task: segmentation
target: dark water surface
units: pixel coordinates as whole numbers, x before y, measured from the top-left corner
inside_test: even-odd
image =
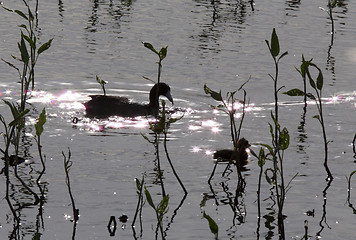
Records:
[[[46,185],[46,201],[43,208],[43,226],[38,219],[39,206],[26,207],[19,211],[22,223],[18,233],[20,239],[72,239],[72,208],[65,183],[62,151],[71,150],[73,163],[70,172],[73,195],[81,216],[76,227],[75,239],[134,239],[131,225],[137,202],[135,178],[141,179],[143,175],[154,202],[158,204],[162,196],[157,174],[154,147],[142,137],[141,133],[150,136],[146,118],[133,120],[119,118],[97,121],[86,120],[82,103],[92,94],[99,94],[101,90],[95,79],[95,75],[109,82],[106,86],[108,94],[126,96],[139,102],[147,101],[151,83],[141,76],[157,79],[157,57],[141,44],[148,41],[158,48],[169,45],[167,57],[163,62],[162,80],[170,85],[176,108],[181,109],[173,116],[185,116],[172,126],[169,133],[168,150],[174,165],[188,192],[186,199],[165,157],[163,147],[160,149],[165,188],[170,197],[169,208],[163,222],[168,239],[214,239],[202,211],[210,215],[219,225],[219,239],[278,239],[277,220],[268,227],[268,216],[276,216],[277,208],[270,199],[270,185],[262,179],[261,228],[257,230],[257,189],[259,169],[256,159],[252,155],[244,173],[246,184],[245,193],[240,197],[237,209],[231,208],[237,182],[236,170],[221,178],[225,165],[219,165],[209,187],[208,180],[214,166],[211,153],[218,148],[231,148],[229,118],[221,112],[215,113],[209,106],[217,103],[204,93],[204,84],[215,90],[230,91],[237,90],[242,83],[251,77],[245,88],[250,103],[241,134],[252,143],[271,141],[268,124],[273,106],[273,83],[268,74],[274,74],[274,65],[264,39],[270,39],[272,29],[276,28],[282,52],[289,51],[288,55],[281,60],[279,82],[285,89],[302,88],[302,80],[295,68],[300,66],[302,53],[308,59],[312,58],[324,73],[323,103],[329,147],[329,166],[334,177],[329,189],[323,164],[324,152],[321,128],[317,120],[312,118],[317,112],[314,104],[309,104],[303,125],[303,105],[299,98],[280,96],[280,124],[288,129],[291,137],[290,146],[284,157],[284,170],[287,183],[298,172],[286,197],[284,210],[286,239],[301,239],[304,234],[304,221],[308,220],[309,234],[314,240],[318,234],[323,239],[354,239],[356,216],[347,202],[347,176],[356,169],[352,143],[355,132],[356,98],[356,3],[352,1],[341,1],[334,11],[336,33],[332,39],[330,20],[326,11],[327,1],[304,1],[290,0],[256,1],[254,12],[247,1],[220,1],[213,4],[209,1],[140,1],[83,1],[39,1],[38,25],[37,30],[41,44],[54,37],[51,48],[40,56],[36,68],[35,90],[29,102],[37,111],[28,118],[22,153],[27,160],[18,170],[23,179],[37,192],[35,181],[41,168],[33,133],[35,118],[45,106],[47,113],[47,120],[42,138],[47,170],[41,181]],[[0,8],[0,58],[11,60],[11,54],[18,55],[17,44],[20,38],[19,25],[23,19]],[[2,99],[18,101],[20,90],[17,73],[5,63],[0,63],[0,95]],[[13,217],[5,199],[0,198],[0,238],[5,239],[13,231]],[[146,203],[143,209],[143,239],[154,239],[157,220],[153,209]],[[15,205],[33,202],[33,197],[12,177],[13,191],[12,200]],[[119,225],[115,237],[110,237],[107,228],[110,216],[120,217],[123,213],[129,216],[126,226]],[[4,7],[25,10],[22,1],[2,1]],[[11,115],[7,106],[1,100],[0,112],[8,122]],[[5,192],[5,175],[0,176],[1,192]],[[74,116],[80,118],[78,124],[71,123]],[[140,227],[136,221],[136,235],[140,235]],[[314,216],[308,216],[305,212],[314,210]],[[253,145],[252,149],[257,151],[259,146]],[[175,211],[183,199],[183,205]]]

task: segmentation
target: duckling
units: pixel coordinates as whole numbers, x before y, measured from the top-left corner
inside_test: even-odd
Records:
[[[248,141],[244,138],[241,138],[237,143],[237,150],[225,149],[218,150],[214,153],[213,158],[220,162],[228,162],[233,161],[234,163],[238,163],[241,167],[242,166],[247,164],[248,157],[248,152],[245,150],[251,146]]]
[[[9,165],[11,166],[15,166],[20,164],[26,161],[25,160],[25,159],[21,157],[17,156],[16,158],[16,155],[12,155],[10,156],[9,157]],[[5,167],[3,167],[0,172],[0,176],[5,170]],[[5,156],[0,159],[5,160]]]
[[[112,116],[132,117],[143,116],[157,116],[159,109],[159,96],[165,96],[173,105],[173,99],[170,92],[170,87],[165,83],[156,84],[151,88],[149,96],[149,104],[132,103],[125,97],[114,96],[98,95],[90,95],[91,100],[83,104],[86,109],[86,115],[89,117],[97,117],[102,118]]]

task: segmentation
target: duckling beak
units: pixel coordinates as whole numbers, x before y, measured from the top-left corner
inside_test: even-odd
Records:
[[[173,106],[174,104],[173,99],[169,90],[165,95],[167,98],[172,104]]]

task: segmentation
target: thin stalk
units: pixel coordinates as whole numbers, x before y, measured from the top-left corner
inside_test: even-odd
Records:
[[[141,185],[139,191],[139,198],[136,208],[135,214],[133,219],[132,224],[131,226],[134,227],[138,212],[139,212],[140,207],[140,205],[142,210],[143,198],[142,192],[144,183],[144,177],[142,177]]]
[[[68,160],[66,156],[63,151],[62,154],[64,158],[64,166],[66,178],[66,183],[71,201],[72,205],[74,218],[74,222],[77,222],[79,219],[79,208],[78,210],[75,206],[75,202],[72,194],[70,181],[69,174],[70,167],[72,166],[72,161],[70,161],[71,155],[70,149],[69,151]]]
[[[258,208],[258,214],[257,231],[257,240],[259,239],[260,222],[261,220],[261,201],[260,197],[261,193],[261,185],[263,170],[263,166],[264,165],[260,166],[260,169],[258,181],[257,200]]]
[[[163,197],[164,196],[166,196],[166,194],[163,182],[162,175],[163,175],[161,170],[159,152],[159,134],[155,133],[155,142],[156,154],[157,164],[158,172],[158,176],[160,180],[162,192]]]
[[[164,147],[167,159],[171,167],[174,174],[182,188],[185,194],[187,194],[187,191],[184,185],[176,172],[176,171],[169,156],[167,146],[167,133],[165,129],[164,134]]]

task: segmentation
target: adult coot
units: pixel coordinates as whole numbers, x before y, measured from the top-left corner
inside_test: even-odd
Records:
[[[88,102],[84,103],[86,110],[86,115],[89,117],[100,117],[100,118],[112,116],[132,117],[143,116],[149,116],[147,115],[157,116],[159,109],[159,96],[165,96],[173,105],[173,99],[170,92],[170,87],[165,83],[156,84],[151,88],[149,96],[149,104],[132,103],[125,97],[114,96],[98,95],[90,95],[91,99]]]

